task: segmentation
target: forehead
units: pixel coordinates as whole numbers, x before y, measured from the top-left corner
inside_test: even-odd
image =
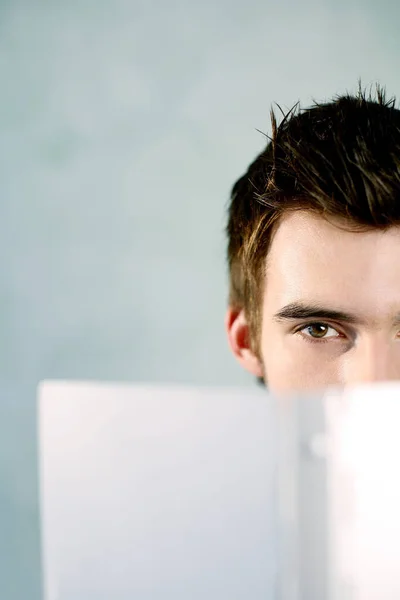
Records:
[[[267,259],[267,271],[265,297],[278,303],[290,302],[295,300],[328,301],[338,306],[349,308],[352,303],[364,308],[366,313],[375,311],[378,305],[383,303],[400,305],[400,227],[393,227],[385,231],[375,230],[364,232],[345,231],[322,217],[306,211],[298,211],[284,216],[273,237]]]

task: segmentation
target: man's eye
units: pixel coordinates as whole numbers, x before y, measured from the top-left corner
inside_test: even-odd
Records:
[[[296,331],[300,333],[305,337],[312,338],[313,341],[324,340],[327,338],[340,337],[340,335],[336,329],[325,323],[317,322],[309,323],[305,325],[300,329]],[[328,335],[328,331],[334,332],[334,334]],[[307,334],[302,332],[307,331]]]

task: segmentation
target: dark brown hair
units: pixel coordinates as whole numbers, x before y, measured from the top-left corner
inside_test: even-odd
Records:
[[[400,225],[400,111],[395,106],[396,98],[386,100],[384,89],[376,86],[377,98],[367,97],[359,82],[358,94],[337,96],[329,103],[316,103],[308,109],[300,110],[297,103],[286,115],[281,111],[284,117],[278,127],[273,108],[271,112],[272,134],[264,151],[252,162],[247,171],[233,186],[228,214],[228,259],[230,279],[229,303],[233,308],[244,309],[249,324],[251,341],[254,351],[259,355],[259,335],[261,323],[261,307],[268,249],[274,232],[281,217],[289,211],[306,209],[343,224],[346,228],[356,231]]]

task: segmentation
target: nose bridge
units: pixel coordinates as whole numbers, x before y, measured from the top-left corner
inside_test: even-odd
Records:
[[[396,341],[389,341],[382,336],[376,334],[364,340],[354,349],[354,353],[346,366],[348,370],[346,380],[351,383],[364,383],[389,380],[395,380],[400,379],[400,340]]]

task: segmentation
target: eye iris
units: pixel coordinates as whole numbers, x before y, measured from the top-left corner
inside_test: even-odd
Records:
[[[328,328],[326,325],[320,324],[315,324],[308,326],[308,330],[312,336],[312,337],[316,337],[319,338],[324,336],[325,335]],[[313,330],[314,332],[318,329],[322,330],[324,331],[317,331],[317,335],[313,335],[312,332]]]

